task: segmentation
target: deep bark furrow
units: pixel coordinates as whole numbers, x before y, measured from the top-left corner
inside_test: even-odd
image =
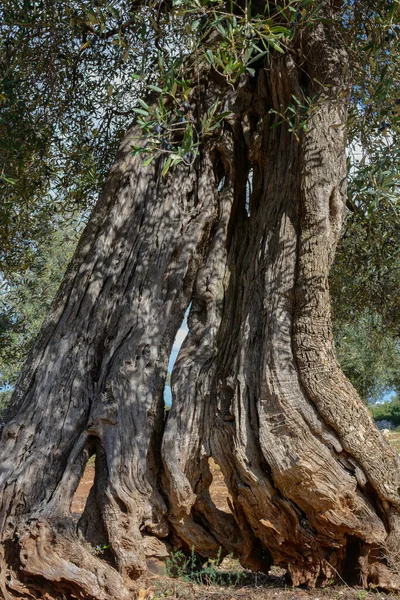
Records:
[[[249,219],[231,221],[223,308],[215,344],[218,351],[211,356],[206,371],[190,372],[175,392],[176,412],[186,405],[178,398],[190,385],[207,390],[208,409],[201,414],[202,398],[196,393],[193,413],[180,420],[173,411],[169,426],[179,440],[196,433],[194,446],[182,449],[170,461],[194,466],[180,485],[188,491],[171,504],[183,507],[179,523],[182,539],[190,539],[191,515],[195,515],[201,498],[193,494],[202,452],[213,456],[222,469],[232,498],[234,518],[253,549],[264,546],[265,554],[258,552],[258,568],[268,570],[271,552],[273,561],[287,567],[295,584],[328,580],[340,573],[345,577],[355,551],[369,555],[361,543],[378,546],[385,542],[388,532],[397,530],[394,513],[385,509],[385,498],[396,500],[397,489],[389,482],[399,474],[397,461],[368,417],[368,429],[376,455],[363,456],[362,437],[351,443],[347,440],[358,435],[353,416],[367,412],[355,398],[355,415],[347,404],[349,386],[338,372],[332,346],[327,279],[344,210],[344,144],[342,124],[345,119],[345,95],[338,92],[347,86],[340,66],[345,59],[338,40],[328,28],[318,27],[306,37],[309,64],[298,69],[291,58],[275,59],[269,66],[269,76],[260,75],[255,95],[249,101],[250,118],[240,116],[248,129],[234,139],[237,149],[245,140],[253,160],[254,177]],[[282,111],[294,95],[303,101],[300,83],[305,68],[310,75],[308,94],[314,95],[318,87],[313,77],[332,86],[330,98],[324,87],[315,112],[309,116],[308,132],[297,141],[285,126],[271,131],[268,107]],[[365,474],[364,463],[375,469],[377,497],[370,493]],[[318,56],[324,43],[329,46],[322,74],[317,72]],[[238,553],[244,565],[252,554],[244,546]],[[368,568],[362,567],[361,557],[358,570],[365,583],[368,579]],[[338,395],[349,414],[336,409]],[[201,449],[199,439],[208,429],[207,441]],[[346,422],[353,423],[353,434],[346,434]],[[226,550],[230,540],[217,535]],[[324,376],[343,382],[338,386]],[[259,113],[254,114],[255,97]],[[181,361],[191,361],[185,353]],[[191,420],[196,415],[195,427]]]
[[[296,355],[303,385],[325,422],[338,433],[343,446],[362,466],[381,496],[399,506],[400,498],[398,490],[400,482],[399,458],[376,428],[366,408],[360,403],[356,393],[341,371],[334,354],[330,315],[328,276],[345,208],[343,184],[345,180],[346,168],[344,156],[335,154],[332,149],[343,146],[344,126],[337,125],[345,122],[345,110],[342,104],[329,103],[314,117],[315,126],[306,136],[303,169],[302,201],[303,207],[299,253],[300,259],[298,280],[296,286],[296,310],[295,341]],[[329,132],[322,147],[315,133],[324,127]],[[318,151],[320,156],[318,166],[313,160],[311,176],[310,160]],[[332,190],[332,174],[337,174],[338,186]],[[376,460],[377,455],[387,457],[383,466],[380,459]],[[322,256],[326,256],[325,261],[320,260]],[[317,287],[320,294],[314,294]]]
[[[238,553],[240,548],[244,551],[247,544],[233,517],[217,509],[211,499],[208,489],[212,479],[208,464],[210,453],[209,431],[213,416],[209,409],[213,405],[210,384],[218,348],[217,338],[224,301],[227,276],[227,235],[232,207],[238,194],[243,196],[243,188],[236,190],[237,180],[234,164],[234,134],[226,130],[222,139],[217,145],[220,157],[226,166],[224,185],[219,194],[219,217],[204,265],[198,272],[188,321],[189,331],[176,362],[172,375],[173,402],[163,439],[162,451],[165,470],[164,480],[170,506],[169,518],[176,533],[188,548],[193,547],[204,556],[217,556],[221,551]]]
[[[159,491],[160,443],[164,419],[163,391],[170,349],[191,296],[193,283],[215,215],[216,207],[212,165],[205,159],[198,170],[180,167],[180,176],[160,178],[160,160],[144,170],[140,160],[124,152],[124,168],[113,170],[125,179],[108,201],[107,214],[98,228],[88,225],[87,232],[95,228],[95,234],[80,243],[81,262],[72,278],[64,307],[54,306],[53,324],[42,341],[41,359],[32,370],[24,370],[29,383],[22,379],[20,386],[28,391],[19,403],[20,412],[4,428],[2,442],[2,489],[1,508],[3,544],[16,537],[23,571],[53,581],[67,579],[61,587],[77,588],[84,597],[108,597],[100,582],[92,579],[87,570],[89,553],[82,546],[72,570],[71,545],[66,545],[61,524],[69,520],[69,507],[78,479],[72,472],[90,440],[96,439],[96,451],[100,456],[94,489],[80,531],[96,530],[100,516],[118,568],[123,577],[136,575],[146,569],[146,545],[154,551],[154,543],[147,543],[145,534],[165,537],[169,532],[164,501]],[[37,559],[44,549],[33,542],[35,526],[42,528],[58,547],[46,561],[51,571]],[[115,597],[125,597],[127,593],[120,578],[116,584]],[[113,577],[111,567],[103,565],[104,578]],[[192,198],[199,186],[204,191],[200,199]],[[22,461],[18,472],[14,471],[19,456]],[[75,545],[79,547],[78,537],[71,532]],[[40,455],[32,456],[35,448],[40,448]],[[65,557],[58,556],[57,551],[65,551]]]

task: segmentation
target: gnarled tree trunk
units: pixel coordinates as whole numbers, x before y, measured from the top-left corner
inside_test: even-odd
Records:
[[[132,145],[139,142],[140,130],[134,127],[126,136],[103,193],[91,217],[47,322],[20,378],[1,438],[0,531],[2,545],[0,589],[6,599],[10,593],[72,593],[81,598],[129,598],[127,582],[146,571],[146,557],[168,555],[168,509],[160,489],[160,447],[164,423],[164,390],[168,361],[174,339],[191,298],[194,279],[203,259],[219,207],[211,155],[206,155],[195,168],[180,167],[168,179],[161,176],[163,156],[144,169],[141,159],[132,155]],[[70,505],[87,461],[95,453],[95,481],[79,524],[71,520]],[[97,547],[109,548],[107,561],[94,556]],[[213,94],[204,85],[204,98]]]
[[[345,179],[344,140],[348,89],[343,67],[348,60],[332,27],[319,24],[304,32],[292,54],[274,58],[228,94],[217,76],[201,83],[192,99],[202,113],[220,97],[233,114],[190,169],[180,166],[165,178],[161,177],[162,156],[146,167],[130,153],[131,143],[140,133],[134,128],[128,133],[100,201],[94,211],[54,306],[21,376],[2,436],[0,451],[1,593],[6,597],[64,593],[81,598],[129,598],[129,581],[145,571],[148,556],[167,556],[171,544],[192,548],[205,557],[233,551],[247,567],[267,571],[272,563],[287,567],[294,584],[314,585],[335,577],[398,586],[385,567],[379,547],[394,540],[400,529],[400,462],[378,431],[336,362],[331,334],[328,277],[344,211]],[[163,395],[168,359],[176,331],[190,302],[189,330],[172,375],[173,405],[165,425]],[[96,454],[95,482],[78,524],[70,517],[70,504],[88,458]],[[231,515],[217,509],[210,498],[210,455],[221,466],[231,497]],[[307,113],[307,128],[284,122],[274,129],[294,97],[302,105],[318,93],[318,99]],[[111,549],[105,559],[93,555],[94,545]]]
[[[295,54],[272,58],[247,95],[242,90],[240,118],[231,120],[231,133],[225,132],[225,144],[231,151],[220,150],[225,167],[225,184],[220,196],[229,196],[232,207],[230,222],[220,220],[222,247],[211,248],[206,264],[210,264],[210,284],[204,285],[203,273],[199,273],[189,323],[190,330],[172,376],[174,402],[163,439],[163,457],[166,468],[173,526],[185,544],[212,555],[219,542],[227,552],[238,552],[243,565],[267,571],[272,563],[287,567],[294,585],[323,583],[338,578],[352,583],[377,584],[395,588],[400,584],[383,563],[383,547],[397,539],[400,521],[400,459],[377,430],[369,414],[337,363],[332,339],[328,279],[345,208],[345,128],[349,87],[345,76],[348,59],[333,28],[319,25],[299,39],[299,62]],[[226,527],[228,516],[216,510],[208,494],[210,455],[221,466],[232,500],[233,525]],[[317,103],[308,108],[306,126],[286,122],[272,129],[292,102],[305,106],[318,93]],[[251,166],[252,189],[247,212],[245,182]],[[209,351],[195,352],[199,340],[213,340]]]

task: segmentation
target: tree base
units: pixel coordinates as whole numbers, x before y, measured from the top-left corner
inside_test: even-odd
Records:
[[[83,599],[110,600],[127,600],[133,598],[128,585],[114,567],[95,555],[92,547],[78,538],[73,521],[68,519],[51,522],[39,518],[19,523],[18,529],[12,539],[7,540],[4,544],[1,587],[5,600],[15,598],[15,592],[22,597],[67,597]]]
[[[21,521],[15,534],[2,545],[0,589],[4,600],[35,598],[53,599],[58,598],[76,598],[82,600],[132,600],[140,582],[146,580],[146,574],[136,582],[118,573],[116,569],[111,555],[97,555],[94,547],[81,539],[76,531],[76,523],[71,519],[48,520],[32,518],[28,521]],[[365,589],[376,588],[389,592],[400,591],[400,574],[395,568],[391,570],[378,559],[377,552],[370,552],[365,549],[348,562],[348,572],[342,571],[343,577],[333,564],[323,559],[307,564],[287,565],[289,578],[294,587],[302,586],[311,589],[333,584],[362,585]],[[144,539],[149,555],[147,559],[148,575],[162,577],[168,573],[165,564],[167,557],[166,544],[154,538],[153,544]],[[160,556],[160,547],[164,548],[164,556]],[[153,546],[153,556],[149,546]]]

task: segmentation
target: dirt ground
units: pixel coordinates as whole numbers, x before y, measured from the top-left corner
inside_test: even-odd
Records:
[[[85,468],[84,474],[75,493],[71,507],[71,513],[74,518],[79,518],[83,511],[85,507],[86,500],[94,481],[95,470],[94,465],[92,459]]]
[[[159,579],[147,582],[146,587],[142,587],[133,593],[133,600],[256,600],[389,600],[399,596],[391,596],[373,591],[365,591],[360,588],[332,587],[310,591],[296,588],[277,586],[273,581],[262,584],[224,587],[214,586],[200,586],[170,579]]]

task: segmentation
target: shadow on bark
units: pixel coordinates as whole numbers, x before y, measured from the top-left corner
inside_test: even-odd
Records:
[[[172,549],[194,550],[204,558],[232,552],[245,567],[267,573],[272,563],[287,568],[294,585],[314,585],[340,579],[395,588],[400,586],[379,548],[400,536],[399,460],[377,429],[336,362],[331,334],[328,277],[344,210],[346,89],[342,66],[348,60],[332,30],[319,24],[301,39],[303,62],[297,65],[292,55],[271,58],[253,79],[241,81],[236,92],[228,91],[210,77],[197,92],[202,112],[220,96],[232,114],[217,137],[208,141],[193,168],[180,167],[165,179],[161,175],[163,156],[146,168],[130,152],[140,133],[135,127],[129,132],[38,341],[21,375],[2,435],[0,454],[1,591],[5,599],[45,594],[109,600],[130,598],[130,582],[146,571],[149,558],[165,558]],[[308,117],[308,127],[297,141],[285,123],[274,129],[278,113],[295,97],[314,96],[317,91],[321,98]],[[173,403],[165,424],[163,395],[169,355],[177,331],[190,302],[189,329],[172,374]],[[78,525],[70,516],[70,506],[89,456],[96,455],[94,484]],[[210,456],[221,467],[231,499],[231,514],[217,508],[210,495]],[[104,558],[93,554],[95,546],[110,548]],[[247,183],[252,169],[252,194]]]

